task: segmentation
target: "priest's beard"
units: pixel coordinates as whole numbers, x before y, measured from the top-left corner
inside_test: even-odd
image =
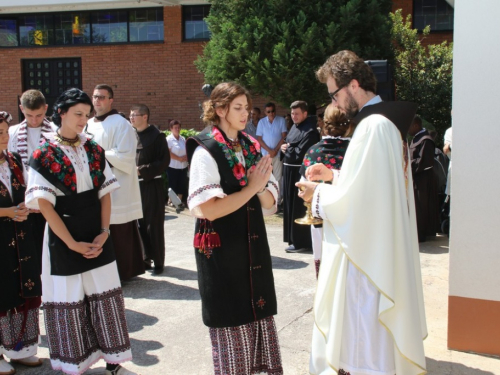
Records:
[[[345,106],[344,110],[345,114],[348,119],[352,119],[357,115],[359,111],[359,107],[352,94],[348,91],[346,91],[347,97],[345,102]]]

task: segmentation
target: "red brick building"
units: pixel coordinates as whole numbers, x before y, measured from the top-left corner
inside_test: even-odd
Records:
[[[203,20],[210,8],[204,0],[151,0],[147,1],[113,0],[104,1],[50,0],[41,5],[38,0],[23,0],[21,7],[16,0],[3,0],[0,9],[0,109],[9,111],[17,121],[18,98],[25,89],[36,88],[44,92],[49,102],[53,102],[60,92],[69,87],[79,87],[90,94],[97,83],[111,84],[115,92],[114,108],[127,114],[131,105],[135,103],[144,103],[151,108],[151,122],[166,128],[169,119],[179,119],[185,128],[201,128],[199,104],[206,99],[202,92],[203,76],[197,72],[193,62],[202,51],[209,35]],[[415,10],[422,11],[423,0],[394,0],[393,10],[401,8],[405,14],[413,14]],[[433,43],[452,39],[452,30],[435,32],[426,40]],[[263,108],[266,99],[256,97],[254,104]],[[430,3],[444,3],[446,0],[431,0]],[[282,108],[277,114],[285,114]]]

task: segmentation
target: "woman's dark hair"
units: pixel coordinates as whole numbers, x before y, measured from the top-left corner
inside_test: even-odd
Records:
[[[91,108],[92,113],[94,109],[91,98],[83,91],[79,89],[75,88],[71,88],[62,93],[56,100],[53,106],[53,110],[52,121],[57,127],[61,127],[61,114],[65,113],[72,107],[78,104],[88,104]]]

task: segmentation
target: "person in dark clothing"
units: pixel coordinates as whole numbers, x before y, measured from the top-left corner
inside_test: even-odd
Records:
[[[284,168],[283,177],[283,191],[284,225],[283,238],[289,245],[285,250],[288,252],[302,252],[311,251],[312,247],[311,233],[309,226],[297,224],[293,220],[305,216],[306,208],[302,200],[297,195],[297,189],[294,185],[301,179],[300,170],[305,154],[309,148],[320,140],[320,136],[317,130],[317,121],[316,116],[308,116],[308,104],[304,101],[295,101],[290,105],[292,119],[294,123],[281,148],[283,155]]]
[[[275,213],[278,194],[278,184],[273,175],[270,154],[262,157],[259,143],[244,132],[251,101],[248,91],[236,83],[220,83],[212,92],[209,100],[204,103],[204,120],[209,126],[197,135],[187,140],[187,151],[190,167],[188,206],[191,212],[196,218],[194,243],[203,321],[209,327],[215,375],[265,374],[282,375],[283,371],[274,315],[278,312],[270,252],[263,215]]]
[[[408,132],[413,139],[410,145],[410,152],[416,208],[417,227],[419,242],[424,242],[427,236],[436,236],[437,214],[437,193],[434,178],[434,157],[435,143],[427,130],[422,125],[422,119],[416,115]]]
[[[163,274],[165,255],[164,224],[165,214],[165,193],[163,187],[162,173],[166,170],[170,162],[170,155],[165,135],[154,126],[149,125],[149,109],[144,103],[132,106],[130,114],[130,120],[138,135],[138,141],[136,159],[144,218],[138,219],[139,231],[144,245],[146,268],[152,269],[151,262],[154,262],[153,274]]]

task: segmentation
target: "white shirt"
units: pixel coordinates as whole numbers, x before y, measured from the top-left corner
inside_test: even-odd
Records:
[[[268,117],[266,116],[259,121],[257,128],[256,136],[262,136],[262,139],[268,147],[272,149],[276,147],[279,142],[282,138],[282,134],[287,132],[286,122],[284,118],[280,116],[275,117],[272,123],[270,123]],[[267,155],[268,153],[263,147],[261,150],[263,156]]]
[[[76,185],[77,193],[81,193],[93,189],[94,187],[91,176],[89,172],[89,166],[88,157],[83,145],[86,140],[86,136],[80,133],[80,137],[83,142],[74,150],[69,146],[60,145],[54,138],[54,133],[49,134],[45,133],[47,138],[53,143],[57,144],[71,161],[75,170],[76,178]],[[33,209],[39,209],[38,199],[42,198],[48,201],[54,206],[56,202],[56,196],[64,196],[64,193],[49,182],[38,172],[31,168],[29,169],[28,182],[26,193],[25,202],[27,207]],[[104,170],[105,181],[98,192],[98,199],[109,193],[117,190],[120,186],[112,172],[108,164]]]
[[[94,136],[94,141],[104,148],[107,160],[112,167],[111,169],[120,184],[121,188],[111,194],[112,205],[111,214],[111,224],[123,224],[143,217],[141,198],[136,164],[135,160],[137,145],[137,133],[128,121],[118,114],[109,115],[103,122],[96,121],[94,117],[88,121],[88,132]]]
[[[190,168],[189,195],[187,199],[188,206],[192,214],[196,217],[203,218],[202,212],[199,208],[200,205],[215,197],[222,198],[226,196],[220,183],[221,179],[216,161],[209,152],[199,145],[193,155]],[[274,206],[268,209],[263,209],[263,215],[271,215],[275,213],[277,209],[278,187],[278,183],[272,174],[271,174],[267,188],[273,195],[275,202]],[[244,161],[244,157],[242,151],[235,153],[240,161]]]
[[[168,147],[171,153],[172,153],[179,157],[186,156],[186,141],[184,137],[179,135],[179,139],[176,139],[174,135],[170,134],[167,138]],[[169,167],[175,169],[184,169],[188,167],[188,162],[182,162],[171,158],[170,162]]]

